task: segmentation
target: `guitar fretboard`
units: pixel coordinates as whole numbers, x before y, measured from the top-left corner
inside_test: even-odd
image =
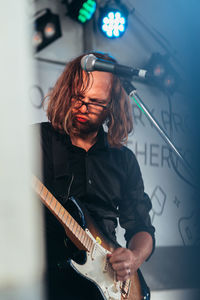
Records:
[[[90,237],[67,211],[56,199],[50,192],[36,176],[33,176],[33,187],[35,191],[39,196],[44,204],[54,215],[62,225],[63,226],[65,230],[67,235],[77,247],[80,250],[91,251],[93,247],[93,241]]]

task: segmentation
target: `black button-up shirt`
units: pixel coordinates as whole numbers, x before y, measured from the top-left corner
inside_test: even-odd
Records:
[[[143,231],[150,233],[154,242],[154,228],[151,224],[149,213],[151,207],[151,203],[149,197],[144,192],[143,182],[139,166],[135,156],[131,150],[126,147],[116,148],[108,146],[106,134],[101,127],[97,141],[87,152],[83,149],[72,145],[69,135],[61,134],[53,129],[50,123],[43,123],[38,126],[40,126],[41,148],[43,168],[43,180],[45,185],[65,207],[69,195],[79,199],[84,205],[100,227],[104,234],[112,241],[116,240],[115,233],[118,217],[120,225],[125,229],[125,238],[128,243],[132,236],[138,232]],[[61,259],[64,252],[60,243],[62,234],[57,221],[54,216],[47,212],[47,236],[49,236],[48,248],[52,249],[51,257],[54,256],[54,259]],[[58,252],[55,247],[60,249]]]

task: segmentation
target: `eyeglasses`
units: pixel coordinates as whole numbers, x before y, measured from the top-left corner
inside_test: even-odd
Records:
[[[84,102],[81,98],[81,96],[73,96],[72,99],[74,99],[74,103],[73,104],[74,108],[78,109],[82,107],[84,104],[86,107],[88,112],[97,111],[102,111],[108,108],[108,105],[103,105],[98,103],[88,102]]]

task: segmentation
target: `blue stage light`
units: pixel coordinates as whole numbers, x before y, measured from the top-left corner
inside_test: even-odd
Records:
[[[105,7],[100,10],[100,15],[99,22],[100,28],[104,35],[109,38],[117,38],[121,37],[124,33],[127,27],[127,21],[128,13],[127,9],[123,7],[123,9],[122,10],[109,8],[110,7]]]

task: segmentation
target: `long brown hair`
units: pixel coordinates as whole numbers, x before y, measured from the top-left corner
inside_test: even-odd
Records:
[[[47,116],[53,127],[61,132],[67,132],[69,135],[70,127],[70,122],[71,100],[73,95],[77,94],[77,91],[84,93],[90,85],[90,80],[91,76],[86,72],[81,69],[81,60],[84,55],[81,55],[68,63],[60,77],[58,79],[54,87],[46,97],[48,97],[47,112]],[[106,123],[108,130],[108,141],[110,145],[118,147],[127,142],[128,135],[133,129],[132,111],[130,101],[121,84],[119,77],[113,75],[112,80],[111,97]],[[92,52],[96,57],[114,62],[116,61],[108,55],[97,52]]]

